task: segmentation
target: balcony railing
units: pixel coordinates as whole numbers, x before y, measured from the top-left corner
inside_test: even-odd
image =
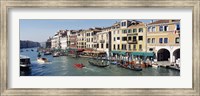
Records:
[[[138,35],[138,33],[136,32],[132,33],[127,33],[127,36],[134,35]]]
[[[137,41],[128,40],[127,43],[132,44],[137,44]]]

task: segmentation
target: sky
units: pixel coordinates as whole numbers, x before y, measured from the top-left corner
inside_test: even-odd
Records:
[[[45,42],[48,38],[53,36],[58,30],[65,30],[65,29],[69,30],[73,30],[86,29],[94,27],[108,27],[112,25],[116,22],[121,21],[118,19],[103,19],[101,20],[97,19],[93,19],[85,20],[87,19],[82,20],[74,19],[75,20],[69,19],[71,20],[64,19],[66,20],[56,19],[20,19],[19,24],[21,25],[19,26],[20,32],[20,40],[28,40],[38,42]],[[138,20],[148,24],[151,20]]]

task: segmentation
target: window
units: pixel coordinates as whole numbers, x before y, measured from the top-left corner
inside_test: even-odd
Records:
[[[180,41],[179,37],[176,37],[175,39],[175,43],[179,43]]]
[[[127,33],[127,30],[122,30],[122,33]]]
[[[164,26],[164,31],[168,31],[168,26]]]
[[[114,36],[114,40],[115,42],[115,38]]]
[[[131,37],[128,37],[129,42],[131,39]]]
[[[117,37],[117,40],[120,40],[120,37]]]
[[[163,43],[163,38],[159,38],[159,43]]]
[[[115,30],[113,33],[115,34]]]
[[[142,41],[143,40],[143,36],[139,36],[139,40]]]
[[[103,35],[101,35],[101,39],[103,39]]]
[[[118,29],[117,34],[119,34],[119,30]]]
[[[133,36],[133,41],[137,41],[137,37],[135,36]]]
[[[131,50],[131,45],[129,43],[129,50]]]
[[[148,38],[147,41],[147,43],[150,43],[150,40],[152,39]]]
[[[168,38],[164,38],[164,43],[168,43]]]
[[[160,26],[159,29],[161,31],[163,31],[163,26]]]
[[[131,33],[131,29],[130,30],[129,28],[128,33]]]
[[[155,38],[152,38],[152,43],[155,43]]]
[[[153,27],[152,28],[152,32],[156,32],[156,30],[155,26]]]
[[[124,22],[124,26],[126,26],[126,22]]]
[[[91,42],[93,42],[93,38],[91,38]]]
[[[118,48],[116,49],[120,50],[120,45],[118,43]]]
[[[137,32],[137,29],[133,29],[133,33]]]
[[[148,27],[148,32],[151,32],[151,27]]]
[[[114,43],[113,48],[115,51],[115,45]]]
[[[106,48],[108,48],[108,43],[106,43]]]
[[[180,30],[180,24],[176,24],[176,30]]]
[[[127,37],[122,37],[122,41],[127,41]]]
[[[101,44],[101,48],[104,48],[103,43]]]
[[[136,50],[136,45],[133,45],[133,49]]]
[[[143,28],[139,28],[139,32],[143,32]]]
[[[122,50],[126,50],[126,44],[122,44]]]
[[[139,48],[141,51],[142,49],[142,45],[140,43]]]
[[[122,22],[121,25],[122,26],[126,26],[126,22]]]
[[[97,43],[97,48],[99,48],[99,43]]]

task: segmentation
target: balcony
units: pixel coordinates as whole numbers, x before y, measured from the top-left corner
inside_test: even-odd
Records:
[[[105,43],[105,40],[100,40],[100,43]]]
[[[127,43],[132,44],[137,44],[137,41],[135,39],[134,41],[128,40]]]
[[[127,36],[129,36],[132,35],[130,36],[137,35],[139,34],[136,32],[132,33],[127,33]]]

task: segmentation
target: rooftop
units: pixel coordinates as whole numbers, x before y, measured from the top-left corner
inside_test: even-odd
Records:
[[[180,22],[180,20],[157,20],[157,21],[147,24],[149,25],[160,24],[165,23],[176,22]]]

